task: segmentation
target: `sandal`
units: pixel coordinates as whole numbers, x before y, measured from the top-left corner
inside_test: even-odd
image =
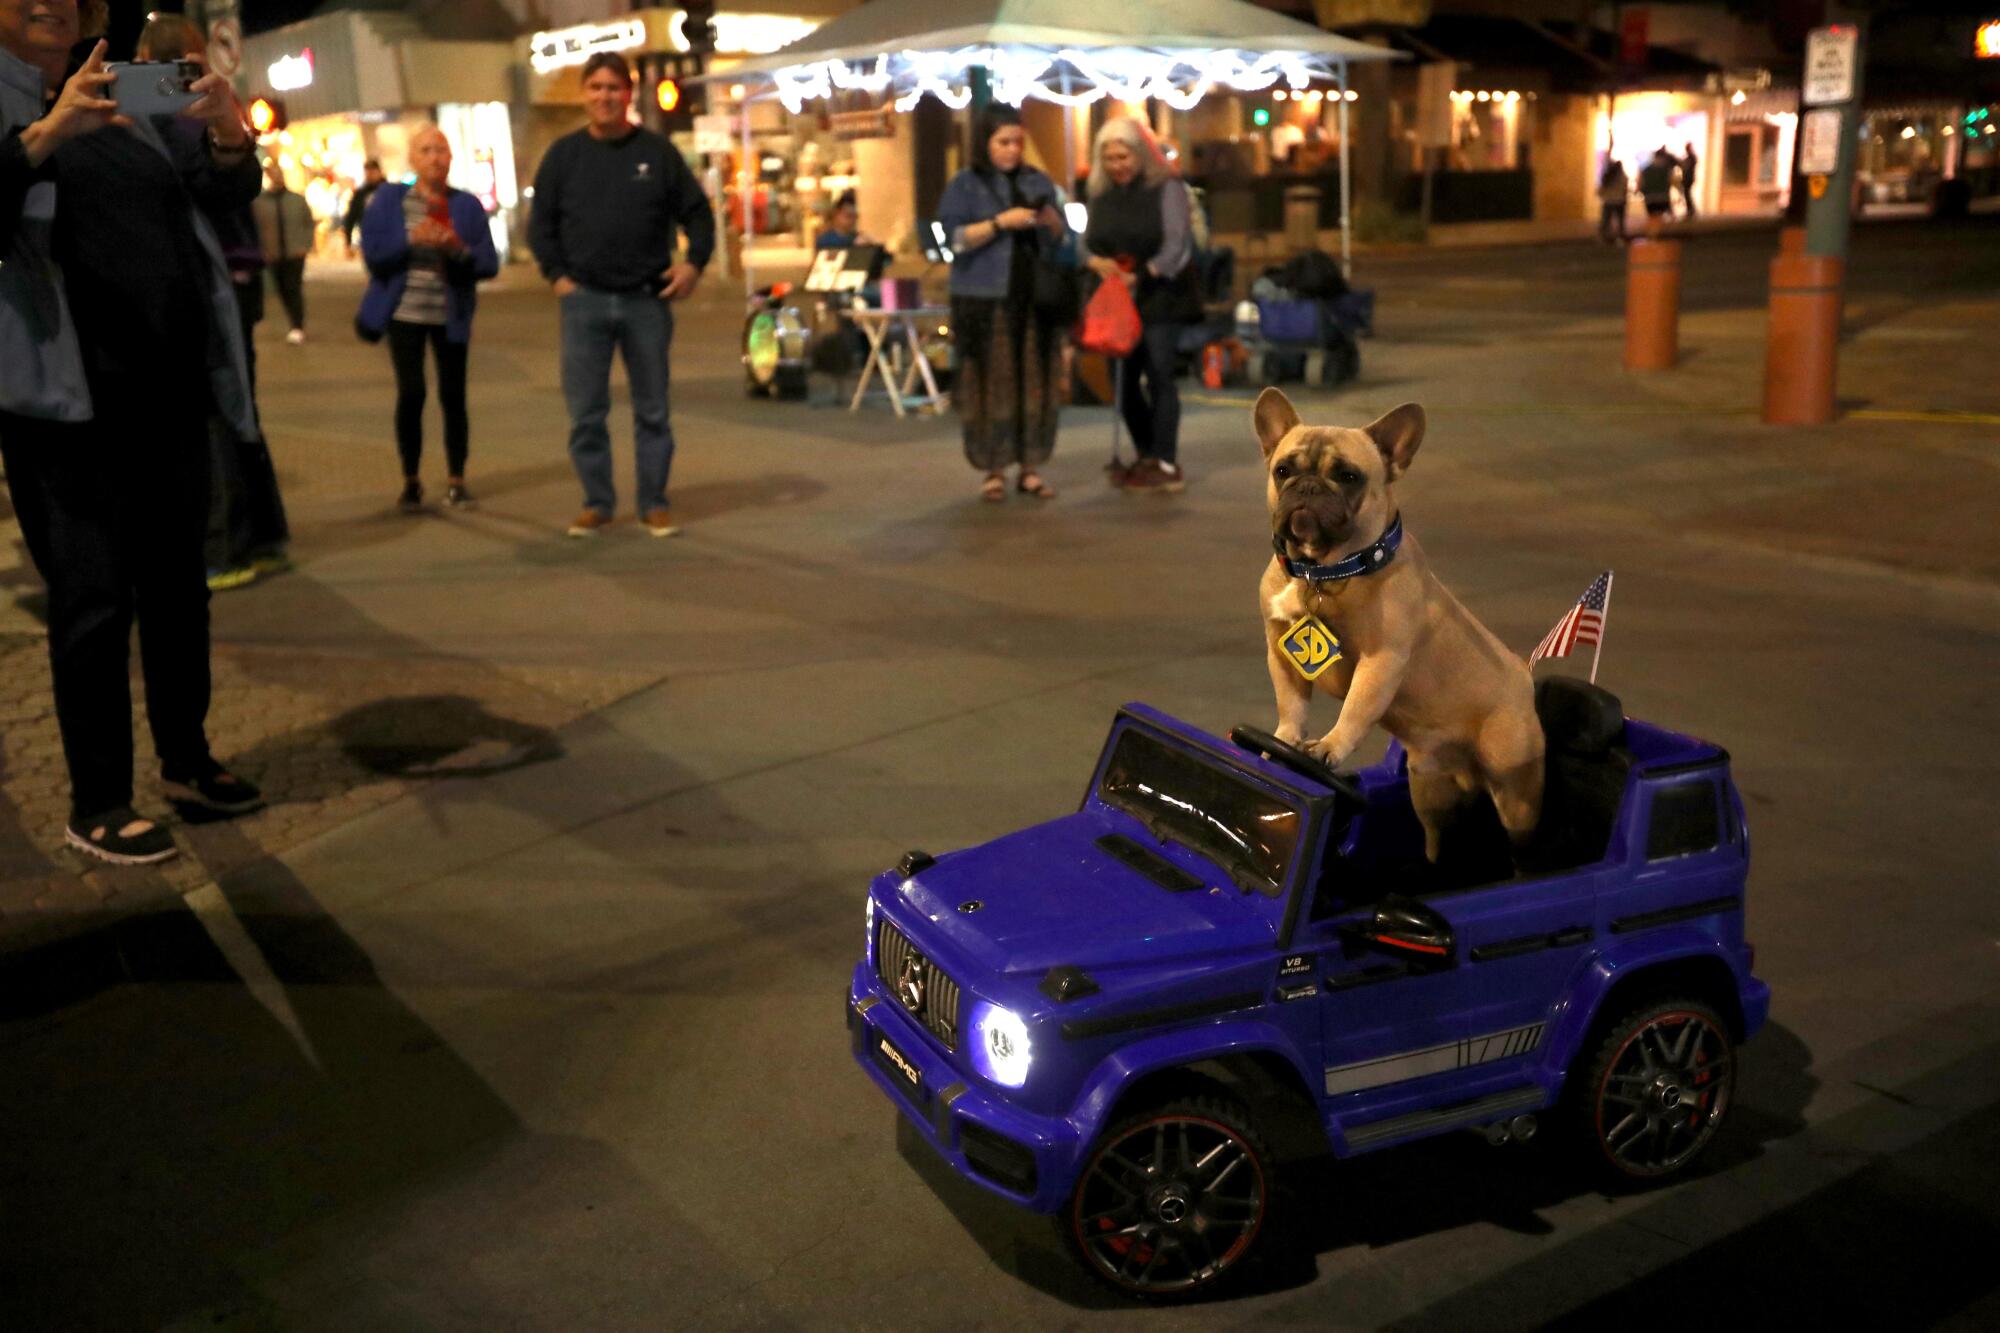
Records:
[[[982,484],[980,493],[983,500],[992,503],[1004,502],[1006,489],[1005,478],[998,474],[988,475]]]
[[[1049,500],[1055,498],[1057,491],[1045,482],[1037,473],[1030,471],[1021,473],[1017,485],[1017,490],[1041,500]]]
[[[212,765],[209,769],[180,779],[163,777],[162,788],[167,798],[176,804],[196,806],[211,812],[228,816],[244,814],[260,809],[265,804],[263,794],[255,785],[217,765]]]
[[[156,822],[139,815],[129,806],[115,808],[85,819],[71,819],[65,830],[65,843],[94,858],[115,865],[141,865],[157,863],[177,856],[178,849],[169,833]]]

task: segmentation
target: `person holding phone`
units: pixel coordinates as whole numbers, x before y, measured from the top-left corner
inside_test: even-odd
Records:
[[[79,64],[70,58],[79,28],[74,0],[0,0],[0,273],[0,454],[25,543],[49,590],[49,642],[57,717],[72,789],[66,842],[91,856],[123,865],[162,861],[177,851],[165,827],[134,810],[129,644],[137,619],[149,725],[168,799],[233,816],[261,806],[261,792],[213,758],[204,727],[210,702],[209,630],[203,551],[209,497],[207,417],[212,403],[246,438],[256,431],[227,265],[202,208],[241,207],[255,197],[258,175],[241,111],[225,79],[206,73],[183,89],[194,96],[180,114],[206,127],[200,135],[166,134],[173,118],[124,113],[99,41]]]
[[[962,363],[953,397],[960,418],[965,458],[982,475],[980,495],[986,502],[1002,502],[1007,495],[1006,468],[1017,467],[1017,490],[1038,500],[1054,499],[1056,491],[1039,473],[1054,449],[1059,417],[1058,369],[1063,329],[1035,302],[1035,268],[1044,247],[1053,250],[1067,232],[1057,189],[1050,177],[1024,162],[1027,140],[1018,110],[996,104],[979,113],[973,132],[973,164],[952,178],[939,201],[938,220],[948,231],[954,256],[949,280],[953,335]]]
[[[409,159],[417,178],[415,184],[385,183],[378,189],[362,221],[362,251],[371,279],[357,318],[357,330],[369,341],[387,335],[397,386],[395,430],[405,483],[398,504],[405,513],[421,512],[423,493],[419,473],[426,388],[424,360],[427,345],[435,362],[443,416],[447,470],[446,504],[465,509],[476,503],[464,480],[470,432],[466,403],[467,358],[478,282],[498,274],[498,257],[484,210],[476,196],[447,185],[452,159],[449,141],[435,124],[425,124],[409,140]]]

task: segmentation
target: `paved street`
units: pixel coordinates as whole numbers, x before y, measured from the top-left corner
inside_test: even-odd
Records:
[[[1594,1192],[1539,1148],[1493,1150],[1468,1134],[1300,1172],[1296,1250],[1229,1303],[1141,1315],[1077,1273],[1042,1224],[955,1180],[851,1063],[836,996],[861,948],[864,885],[908,847],[962,847],[1072,809],[1116,706],[1138,698],[1212,730],[1272,720],[1253,587],[1269,548],[1246,390],[1190,391],[1181,497],[1122,497],[1101,483],[1109,414],[1072,409],[1049,476],[1058,500],[981,505],[950,420],[801,404],[746,400],[735,358],[739,307],[718,275],[682,313],[674,363],[678,540],[652,541],[624,520],[590,543],[561,536],[579,500],[564,452],[551,299],[518,268],[484,298],[472,356],[474,512],[398,516],[387,357],[347,331],[359,287],[330,278],[309,287],[311,341],[293,349],[262,328],[263,409],[296,534],[297,571],[215,599],[216,741],[276,798],[258,817],[179,830],[187,855],[163,874],[79,872],[59,844],[64,796],[32,599],[0,612],[0,952],[0,1328],[427,1328],[1312,1326],[1417,1329],[1794,1324],[1840,1316],[1885,1327],[1993,1328],[2000,1233],[2000,859],[1991,788],[2000,595],[1999,225],[1884,223],[1857,231],[1840,389],[1847,417],[1823,430],[1760,425],[1766,231],[1690,241],[1681,369],[1641,378],[1619,370],[1622,256],[1589,243],[1363,257],[1381,312],[1358,384],[1295,397],[1308,421],[1360,424],[1406,398],[1430,409],[1430,433],[1398,498],[1442,579],[1506,641],[1525,653],[1603,567],[1619,573],[1600,677],[1635,714],[1727,745],[1756,839],[1748,920],[1774,1011],[1744,1055],[1735,1119],[1693,1180],[1618,1200]],[[0,527],[0,592],[26,592],[32,579]],[[621,485],[629,485],[629,419],[615,422]]]

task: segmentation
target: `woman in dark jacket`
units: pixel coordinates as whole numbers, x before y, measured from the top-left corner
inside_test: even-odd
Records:
[[[1058,321],[1039,315],[1034,302],[1035,265],[1042,248],[1058,245],[1066,231],[1054,182],[1022,161],[1027,141],[1017,111],[997,105],[983,112],[974,130],[973,165],[952,178],[937,210],[954,252],[950,282],[954,337],[961,360],[954,393],[969,462],[985,474],[981,496],[994,503],[1005,498],[1005,468],[1018,465],[1018,490],[1040,499],[1053,499],[1055,492],[1038,473],[1054,448],[1058,419],[1058,362],[1063,331]]]
[[[420,512],[423,492],[418,473],[422,446],[422,419],[427,393],[423,354],[428,344],[437,365],[439,393],[444,416],[448,506],[463,508],[475,503],[463,480],[470,439],[466,399],[467,356],[478,281],[497,274],[498,259],[484,210],[475,196],[447,185],[452,156],[448,140],[435,125],[424,125],[411,136],[409,153],[417,178],[415,185],[384,184],[375,192],[362,221],[362,251],[371,279],[356,322],[362,336],[371,340],[387,335],[397,384],[395,431],[405,482],[398,504],[404,512]]]
[[[1140,457],[1113,483],[1135,491],[1177,492],[1185,488],[1184,474],[1177,461],[1180,406],[1175,379],[1177,346],[1182,328],[1200,315],[1199,295],[1193,284],[1192,207],[1185,185],[1171,173],[1151,134],[1134,119],[1118,118],[1105,123],[1096,137],[1088,188],[1089,218],[1083,241],[1090,268],[1106,281],[1122,281],[1132,289],[1144,329],[1141,345],[1120,363],[1122,412]]]
[[[33,245],[31,300],[0,299],[0,346],[17,349],[0,358],[0,451],[24,540],[49,589],[49,642],[57,718],[72,787],[67,843],[90,855],[124,865],[164,860],[177,850],[166,829],[134,812],[129,654],[132,623],[138,621],[148,720],[167,797],[229,815],[256,809],[262,794],[214,760],[204,731],[211,687],[203,541],[209,500],[207,418],[211,403],[246,435],[255,430],[231,284],[215,234],[201,211],[243,207],[258,191],[258,172],[237,103],[223,77],[204,75],[187,116],[208,122],[203,136],[172,134],[172,119],[130,121],[116,112],[101,41],[78,69],[67,58],[79,26],[71,0],[0,6],[0,269],[15,269],[23,239]]]

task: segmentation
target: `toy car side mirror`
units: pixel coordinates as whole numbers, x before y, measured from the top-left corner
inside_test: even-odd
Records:
[[[1446,967],[1455,961],[1455,934],[1448,920],[1426,903],[1391,894],[1378,904],[1372,917],[1343,927],[1343,933],[1356,940],[1416,962]]]

